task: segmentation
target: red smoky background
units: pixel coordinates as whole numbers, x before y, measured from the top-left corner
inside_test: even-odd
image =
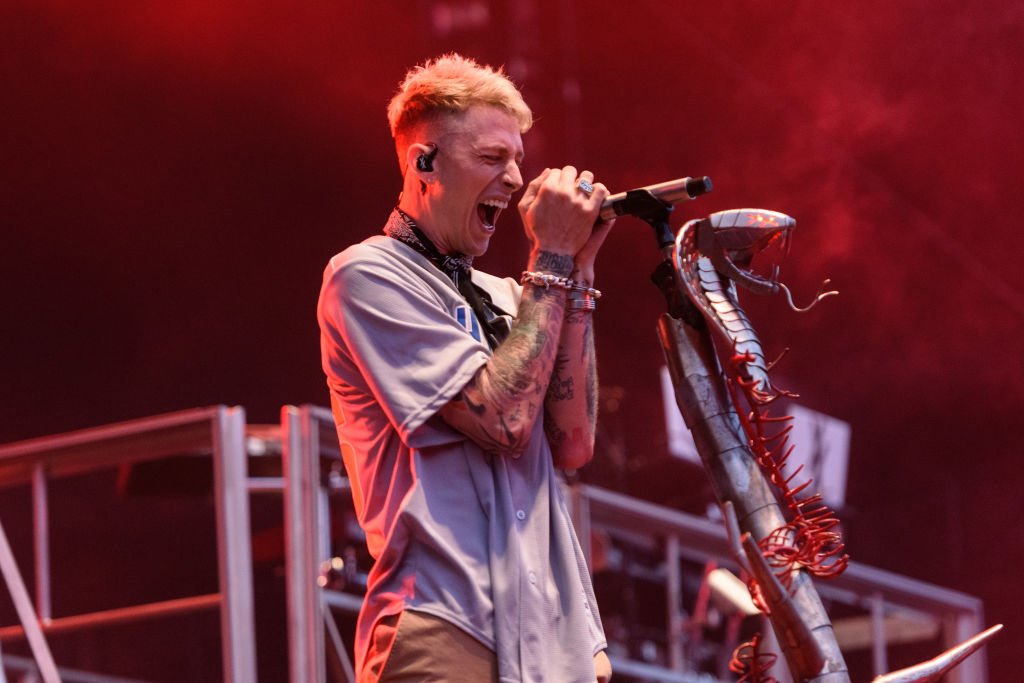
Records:
[[[985,601],[987,622],[1009,625],[987,649],[992,681],[1013,680],[1024,621],[1020,411],[1024,403],[1024,281],[1018,207],[1024,150],[1024,4],[1002,0],[978,4],[937,0],[826,2],[504,1],[320,2],[4,0],[0,5],[2,267],[0,315],[0,441],[10,441],[196,406],[224,403],[245,405],[250,421],[275,422],[281,404],[326,403],[314,309],[323,266],[337,250],[380,230],[401,186],[383,109],[407,67],[452,49],[505,68],[521,86],[538,122],[526,138],[526,176],[567,163],[590,169],[614,192],[688,175],[710,175],[715,191],[674,210],[673,225],[720,209],[753,206],[785,212],[799,221],[781,276],[804,304],[826,276],[841,293],[805,315],[791,313],[780,300],[743,300],[770,355],[791,348],[773,376],[810,408],[851,423],[852,437],[845,529],[852,559],[976,595]],[[599,260],[597,285],[604,293],[596,320],[604,413],[594,482],[678,508],[703,484],[667,454],[658,373],[662,360],[654,328],[664,304],[647,277],[659,259],[646,224],[621,218]],[[527,253],[517,216],[509,210],[481,267],[506,276],[520,272]],[[31,523],[28,509],[3,511],[7,528]]]

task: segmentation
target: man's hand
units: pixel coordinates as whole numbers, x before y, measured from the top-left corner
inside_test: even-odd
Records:
[[[526,232],[533,244],[533,254],[544,252],[569,256],[575,259],[586,246],[591,253],[587,257],[592,272],[593,258],[603,238],[593,244],[594,225],[603,202],[609,193],[603,184],[595,183],[593,192],[589,194],[578,187],[581,178],[593,182],[593,174],[588,171],[578,174],[574,166],[566,166],[560,169],[546,169],[529,184],[519,204],[519,209]]]
[[[597,383],[590,316],[576,309],[567,317],[565,308],[568,291],[527,284],[510,335],[462,391],[439,411],[444,420],[490,453],[516,457],[526,449],[536,419],[546,410],[545,428],[557,467],[574,468],[584,465],[592,456],[595,430]],[[588,171],[578,174],[573,166],[546,170],[530,183],[518,206],[532,247],[527,269],[569,276],[581,282],[593,283],[593,261],[612,224],[593,228],[608,190],[599,183],[589,195],[577,186],[581,178],[593,182],[593,174]],[[554,376],[558,384],[554,393],[548,391]],[[571,329],[563,334],[563,325]]]

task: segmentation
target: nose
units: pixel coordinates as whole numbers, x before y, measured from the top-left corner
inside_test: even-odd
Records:
[[[506,166],[503,182],[510,190],[510,192],[515,192],[523,186],[523,180],[519,166],[516,161],[512,160]]]

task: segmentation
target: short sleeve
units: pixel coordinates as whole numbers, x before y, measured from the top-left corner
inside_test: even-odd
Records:
[[[411,270],[382,260],[347,259],[332,263],[326,270],[318,308],[324,368],[333,391],[335,383],[365,388],[379,405],[404,442],[415,448],[430,444],[416,442],[418,429],[465,386],[489,357],[486,348],[457,323],[438,290]]]

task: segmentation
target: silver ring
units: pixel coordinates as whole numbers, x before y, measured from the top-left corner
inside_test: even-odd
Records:
[[[594,191],[594,185],[589,181],[584,178],[580,178],[577,183],[577,187],[587,195],[591,195]]]

